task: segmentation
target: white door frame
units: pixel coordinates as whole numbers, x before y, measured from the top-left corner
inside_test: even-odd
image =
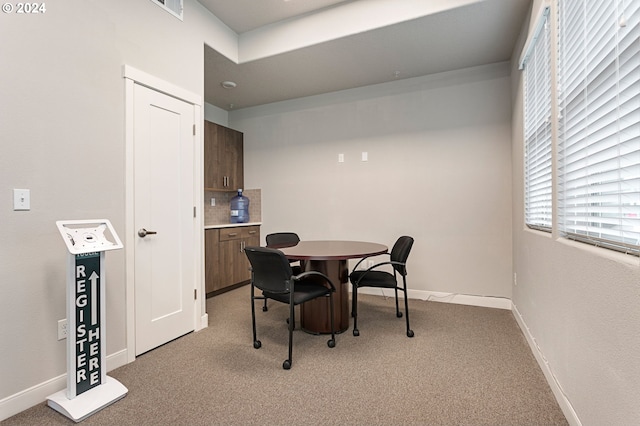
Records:
[[[206,295],[204,289],[204,231],[203,208],[203,139],[202,128],[203,124],[201,96],[195,94],[177,86],[129,66],[123,65],[123,76],[125,80],[125,133],[126,148],[125,215],[125,271],[126,287],[125,291],[126,305],[126,338],[127,362],[135,361],[135,277],[134,180],[134,98],[133,94],[134,84],[138,84],[181,100],[193,105],[196,141],[200,141],[194,151],[194,162],[193,179],[195,199],[194,204],[196,216],[195,224],[194,253],[193,265],[195,281],[194,285],[197,292],[197,297],[194,301],[194,331],[200,330],[208,326],[208,316],[206,312]]]

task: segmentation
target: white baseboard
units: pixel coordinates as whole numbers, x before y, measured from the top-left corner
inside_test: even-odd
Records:
[[[417,290],[412,290],[408,289],[408,295],[409,299],[416,299],[448,303],[485,307],[504,309],[511,310],[511,300],[507,298],[470,295]],[[394,297],[394,290],[375,288],[361,288],[358,293],[377,295],[381,295],[387,297]]]
[[[198,329],[194,331],[198,331],[204,329],[208,327],[208,314],[206,313],[202,315],[200,319],[200,325]]]
[[[580,426],[582,425],[576,413],[553,372],[549,364],[530,331],[516,305],[514,304],[512,308],[512,312],[530,347],[559,405],[569,424],[573,426]]]
[[[0,400],[0,421],[4,420],[27,409],[44,402],[51,395],[66,388],[66,383],[67,373],[56,377]],[[110,371],[127,363],[127,350],[124,349],[106,357],[107,371]]]

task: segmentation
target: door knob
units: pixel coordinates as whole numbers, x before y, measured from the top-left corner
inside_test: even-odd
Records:
[[[138,231],[139,238],[140,237],[144,238],[147,235],[157,234],[157,232],[155,231],[148,231],[144,228],[143,228]]]

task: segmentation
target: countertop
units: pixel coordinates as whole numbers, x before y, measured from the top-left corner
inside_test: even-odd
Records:
[[[204,227],[205,231],[207,229],[217,229],[233,227],[255,226],[259,226],[263,223],[259,222],[249,222],[247,223],[234,223],[222,224],[208,225]]]

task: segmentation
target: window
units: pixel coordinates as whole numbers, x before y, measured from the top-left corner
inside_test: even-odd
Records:
[[[559,109],[558,172],[559,183],[558,196],[559,230],[566,237],[638,255],[640,248],[640,0],[559,0],[558,43],[558,105]]]
[[[151,0],[156,4],[164,9],[179,19],[183,21],[183,0]]]
[[[525,182],[525,223],[530,227],[547,231],[551,231],[552,223],[552,177],[551,94],[551,76],[549,22],[549,8],[546,7],[534,32],[521,64],[524,69],[524,98]]]

